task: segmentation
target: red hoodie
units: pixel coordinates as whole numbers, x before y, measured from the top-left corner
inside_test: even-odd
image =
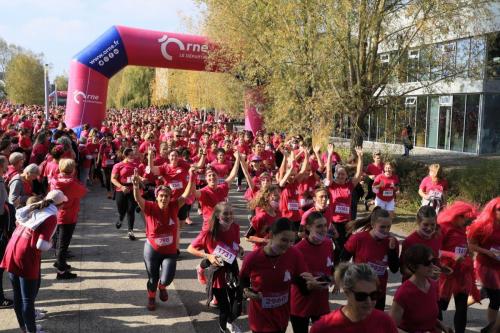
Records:
[[[50,189],[52,190],[56,189],[60,190],[65,194],[68,199],[68,201],[63,204],[63,206],[58,209],[57,220],[57,224],[76,224],[79,210],[80,208],[80,200],[84,197],[88,190],[77,180],[73,177],[65,174],[59,174],[54,178],[53,178],[50,184]]]

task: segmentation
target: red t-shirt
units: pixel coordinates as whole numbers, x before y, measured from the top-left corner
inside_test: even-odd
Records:
[[[48,149],[46,145],[38,143],[33,146],[33,149],[30,158],[30,163],[40,164],[44,159],[47,153],[48,153]]]
[[[276,211],[276,216],[271,216],[268,212],[261,208],[257,207],[255,211],[255,216],[251,220],[251,224],[255,231],[255,236],[261,238],[269,238],[269,229],[272,224],[280,217],[279,211]],[[266,244],[262,243],[254,243],[253,250],[263,247]]]
[[[440,251],[442,243],[442,237],[441,233],[434,234],[432,238],[428,239],[421,237],[417,231],[415,231],[403,240],[402,245],[400,257],[400,265],[403,266],[404,262],[404,254],[408,248],[416,244],[422,244],[429,247],[433,250],[433,254],[435,258],[439,258]],[[402,275],[403,282],[410,277],[406,275]]]
[[[447,191],[448,189],[448,182],[444,179],[440,179],[436,182],[433,182],[431,177],[429,176],[428,176],[424,178],[420,184],[419,189],[420,189],[426,194],[437,197],[442,197],[443,193]]]
[[[202,207],[202,211],[203,221],[202,230],[208,230],[208,223],[212,215],[214,207],[221,202],[226,201],[229,191],[229,185],[225,182],[222,184],[220,184],[213,188],[206,186],[200,190],[200,196],[198,200]]]
[[[332,219],[334,223],[339,223],[346,222],[351,220],[351,208],[352,192],[354,188],[353,182],[349,181],[343,184],[339,184],[333,181],[328,188],[331,200],[330,205],[332,208]]]
[[[112,167],[115,163],[116,158],[116,154],[115,152],[110,145],[106,144],[101,144],[100,149],[99,147],[99,152],[101,156],[101,166],[104,167]]]
[[[147,240],[156,252],[163,254],[175,254],[177,250],[176,246],[176,242],[178,230],[178,222],[177,217],[178,213],[178,209],[177,201],[171,201],[166,209],[162,210],[155,201],[145,201],[145,208],[144,212],[146,233]]]
[[[373,186],[379,185],[383,179],[384,185],[379,187],[378,191],[376,194],[377,197],[382,200],[388,202],[392,201],[395,197],[395,193],[396,191],[395,186],[399,185],[399,179],[397,175],[393,175],[388,178],[385,174],[381,174],[376,177],[374,181]]]
[[[213,161],[210,165],[215,171],[219,179],[217,183],[221,184],[229,174],[231,170],[232,167],[230,163],[226,162],[224,163],[220,163],[216,161]]]
[[[429,289],[426,293],[417,287],[414,283],[407,279],[397,290],[394,297],[394,301],[398,303],[404,310],[402,320],[399,326],[402,329],[407,332],[427,332],[434,333],[441,332],[436,329],[439,311],[438,306],[438,289],[437,282],[430,279],[428,279],[430,285]]]
[[[309,209],[313,203],[312,199],[314,190],[317,184],[317,180],[314,174],[313,176],[309,176],[299,183],[298,187],[299,197],[299,205],[302,210],[307,209]]]
[[[256,292],[261,292],[264,297],[260,300],[250,300],[248,308],[248,317],[250,330],[260,332],[266,332],[285,331],[288,324],[290,313],[290,309],[289,302],[292,279],[307,271],[303,256],[298,250],[292,247],[285,253],[277,257],[273,257],[266,255],[263,248],[256,250],[245,256],[240,274],[240,278],[249,278],[252,289]]]
[[[35,247],[39,238],[49,242],[54,233],[57,222],[56,215],[49,216],[35,231],[21,225],[17,226],[8,244],[2,261],[0,266],[9,272],[21,277],[28,279],[40,279],[40,275],[41,251]]]
[[[190,245],[199,250],[204,250],[206,253],[213,254],[216,250],[219,247],[228,253],[230,253],[229,257],[234,261],[238,255],[240,240],[240,228],[238,224],[232,223],[230,227],[227,231],[218,230],[217,236],[216,240],[212,239],[211,233],[207,230],[202,231]],[[225,276],[226,272],[226,266],[214,273],[213,286],[215,288],[221,288],[226,286]]]
[[[159,167],[160,172],[160,176],[164,178],[165,185],[169,186],[172,189],[171,200],[176,200],[181,196],[185,189],[187,185],[189,180],[189,176],[188,172],[190,165],[186,162],[180,159],[175,167],[169,164],[165,163]]]
[[[132,187],[132,178],[134,174],[134,169],[138,168],[138,164],[134,162],[119,162],[113,166],[112,173],[112,177],[113,177],[118,174],[118,181],[124,186],[126,186],[131,189]],[[121,188],[116,188],[117,193],[118,192],[122,192]]]
[[[372,163],[368,165],[366,169],[366,174],[369,175],[378,176],[378,175],[383,173],[384,171],[384,164],[382,163],[381,162],[378,166],[374,163]]]
[[[68,199],[58,210],[57,217],[57,224],[76,224],[80,207],[80,202],[87,192],[86,187],[73,177],[64,174],[60,174],[51,180],[50,187],[51,190],[57,189],[62,191]]]
[[[374,271],[377,275],[380,281],[380,289],[385,295],[388,276],[387,268],[388,266],[389,238],[378,240],[371,236],[370,231],[363,231],[354,234],[348,239],[344,246],[347,251],[352,254],[354,263],[367,263]]]
[[[332,165],[335,165],[341,162],[341,158],[339,154],[335,152],[333,152],[332,156],[331,154],[331,159]],[[325,166],[328,160],[328,155],[327,153],[323,153],[321,157],[322,160]]]
[[[374,333],[397,333],[398,331],[393,319],[389,315],[382,311],[375,308],[368,317],[361,321],[354,323],[344,315],[341,308],[340,308],[322,317],[313,324],[309,333],[363,333],[367,332]]]
[[[327,276],[332,277],[334,263],[333,262],[333,244],[330,239],[326,239],[320,244],[316,245],[311,243],[306,239],[303,239],[293,247],[302,253],[309,272],[315,277],[322,276]],[[297,286],[293,284],[291,290],[291,314],[297,316],[301,317],[320,316],[329,313],[330,309],[329,304],[329,293],[328,289],[315,290],[311,290],[309,294],[303,295]]]
[[[295,182],[291,183],[287,183],[283,188],[281,192],[280,199],[280,211],[282,216],[287,218],[295,222],[300,220],[300,210],[298,184]]]
[[[331,222],[332,224],[332,218],[333,214],[331,206],[327,206],[325,210],[320,212],[324,216],[327,221],[327,225],[329,229]],[[315,206],[313,206],[302,215],[301,224],[303,227],[304,225],[305,227],[308,216],[313,212],[317,212],[318,211]]]

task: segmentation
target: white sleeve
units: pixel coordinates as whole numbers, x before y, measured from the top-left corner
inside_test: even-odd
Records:
[[[42,251],[47,251],[51,249],[52,245],[52,243],[48,241],[43,240],[42,238],[38,238],[36,246],[36,248]]]

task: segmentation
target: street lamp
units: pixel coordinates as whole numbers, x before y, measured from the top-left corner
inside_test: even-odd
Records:
[[[48,93],[49,88],[48,83],[48,64],[45,64],[44,67],[44,78],[45,96],[45,116],[46,120],[49,120],[49,103],[48,99],[49,91]]]

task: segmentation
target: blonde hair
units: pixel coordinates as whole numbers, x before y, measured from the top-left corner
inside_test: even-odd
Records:
[[[433,170],[434,172],[435,170],[436,178],[440,179],[442,176],[442,169],[440,165],[440,164],[435,163],[437,164],[431,164],[429,167],[429,171]]]
[[[70,174],[75,170],[76,164],[74,160],[72,159],[64,158],[59,161],[59,170],[61,173]]]

